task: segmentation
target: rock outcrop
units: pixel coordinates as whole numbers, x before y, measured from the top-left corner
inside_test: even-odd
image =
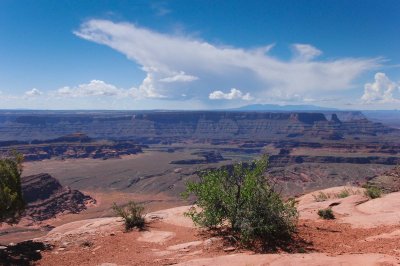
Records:
[[[192,154],[192,155],[196,155],[204,158],[202,159],[195,159],[179,160],[171,161],[171,164],[191,164],[189,165],[196,164],[201,164],[216,163],[225,160],[219,151],[205,151],[203,152],[197,152]]]
[[[30,142],[11,142],[7,141],[2,143],[0,141],[0,155],[6,155],[10,150],[14,150],[24,155],[24,161],[33,161],[54,158],[62,159],[75,158],[85,158],[102,159],[117,158],[123,155],[129,155],[142,152],[142,148],[141,146],[129,141],[97,141],[92,139],[86,135],[81,133],[76,133],[54,139],[44,140],[34,140]]]
[[[393,169],[386,172],[381,175],[378,175],[370,179],[368,182],[369,185],[375,186],[381,189],[385,192],[387,193],[400,191],[400,166],[398,166]]]
[[[86,209],[87,203],[95,203],[95,200],[89,196],[85,195],[77,190],[73,190],[68,187],[64,187],[54,178],[48,174],[39,174],[37,175],[22,177],[22,190],[24,199],[27,205],[26,207],[25,216],[35,221],[40,221],[56,217],[58,214],[65,213],[78,213]]]

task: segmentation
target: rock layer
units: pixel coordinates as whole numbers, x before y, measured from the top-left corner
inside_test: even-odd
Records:
[[[77,190],[73,190],[68,187],[64,187],[54,178],[48,174],[39,174],[30,176],[22,177],[22,184],[23,196],[26,203],[27,204],[25,214],[27,217],[35,221],[40,221],[56,217],[59,214],[68,212],[71,213],[77,213],[85,210],[88,203],[93,203],[96,201],[89,196],[85,195]]]
[[[24,155],[24,161],[33,161],[46,159],[50,159],[55,157],[60,159],[75,158],[91,158],[95,159],[102,158],[102,159],[117,158],[123,155],[130,155],[142,152],[142,147],[130,141],[97,141],[90,138],[86,135],[81,133],[76,133],[54,139],[44,140],[35,140],[30,142],[26,141],[12,142],[8,141],[0,142],[0,155],[7,155],[10,150],[14,150]]]
[[[78,132],[82,132],[93,138],[112,139],[122,139],[139,140],[146,143],[169,141],[168,142],[186,139],[207,140],[234,139],[271,140],[286,137],[290,138],[306,136],[316,138],[331,140],[337,140],[349,135],[358,135],[373,136],[391,133],[396,130],[371,122],[364,118],[357,117],[357,120],[349,119],[345,121],[338,120],[341,116],[329,114],[329,119],[322,113],[282,112],[284,113],[261,112],[184,111],[163,112],[150,111],[152,112],[115,112],[59,113],[55,112],[51,113],[42,112],[38,113],[21,112],[9,113],[0,113],[0,141],[23,140],[27,141],[48,139]]]

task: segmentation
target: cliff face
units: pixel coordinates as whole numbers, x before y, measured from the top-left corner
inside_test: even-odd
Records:
[[[188,112],[147,112],[105,113],[61,114],[53,113],[25,114],[21,115],[15,114],[0,114],[0,141],[21,140],[27,141],[48,139],[78,132],[82,132],[93,138],[139,140],[143,142],[160,141],[178,141],[184,139],[205,139],[218,140],[227,138],[232,139],[245,139],[272,140],[278,138],[309,137],[325,139],[340,139],[346,135],[366,135],[371,136],[390,133],[395,130],[383,126],[378,123],[373,123],[363,118],[352,120],[341,121],[339,116],[330,115],[328,120],[323,113],[291,113],[239,112],[208,112],[204,111]]]
[[[25,215],[36,221],[40,221],[55,217],[58,214],[68,212],[73,213],[77,213],[85,209],[86,209],[86,204],[90,202],[96,202],[91,197],[84,194],[77,190],[72,190],[68,187],[64,187],[54,178],[48,174],[39,174],[37,175],[22,177],[22,187],[24,199],[27,205]]]
[[[274,155],[269,157],[269,161],[272,166],[277,166],[282,167],[286,165],[292,164],[309,163],[318,163],[322,164],[333,163],[338,163],[361,164],[377,164],[392,165],[396,165],[400,164],[400,157],[394,156],[373,156],[355,157],[333,156],[310,156],[302,155],[294,156],[286,155],[288,156],[282,155]]]
[[[2,155],[7,156],[10,150],[14,150],[24,155],[24,161],[30,161],[48,159],[56,157],[60,159],[75,158],[91,158],[95,159],[102,158],[102,159],[117,158],[123,155],[129,155],[142,152],[141,146],[128,141],[96,141],[81,133],[77,133],[53,139],[47,140],[19,141],[18,142],[12,141],[0,141],[0,156]]]

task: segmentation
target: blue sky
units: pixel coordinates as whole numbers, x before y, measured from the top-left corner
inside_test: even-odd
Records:
[[[400,108],[400,1],[392,0],[372,1],[368,0],[282,1],[128,1],[30,1],[0,0],[0,108],[67,109],[201,109],[235,107],[255,103],[294,104],[309,104],[350,109],[389,109]]]

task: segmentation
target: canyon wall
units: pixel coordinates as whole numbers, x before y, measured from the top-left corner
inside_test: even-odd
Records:
[[[347,137],[368,136],[374,136],[382,134],[391,134],[398,131],[378,123],[373,123],[357,114],[334,114],[285,112],[281,113],[263,112],[233,112],[211,111],[194,111],[154,112],[114,112],[76,113],[54,112],[48,113],[42,112],[36,113],[22,112],[0,113],[0,141],[24,141],[45,140],[79,132],[97,139],[132,140],[148,143],[165,141],[172,142],[190,139],[201,140],[245,139],[260,140],[267,140],[301,138],[315,138],[329,140],[339,140]],[[343,122],[340,117],[346,117]]]

